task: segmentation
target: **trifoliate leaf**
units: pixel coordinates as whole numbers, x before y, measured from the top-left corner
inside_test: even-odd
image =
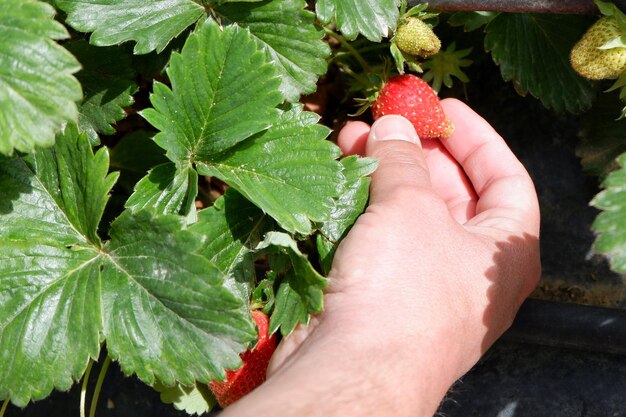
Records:
[[[228,151],[196,163],[200,174],[218,177],[237,190],[256,205],[279,222],[286,231],[308,234],[312,232],[312,222],[322,222],[328,220],[334,203],[334,198],[338,196],[343,179],[341,163],[335,159],[341,156],[341,149],[325,139],[329,129],[316,123],[320,118],[315,114],[302,111],[302,106],[298,105],[282,113],[281,118],[268,130],[250,139],[239,144]]]
[[[77,120],[78,115],[75,101],[81,98],[81,87],[78,81],[71,75],[80,69],[80,65],[72,55],[53,41],[70,37],[64,27],[54,19],[55,9],[48,4],[34,0],[3,0],[0,5],[0,154],[12,155],[14,150],[30,152],[38,146],[50,146],[54,143],[55,135],[61,128],[64,123]]]
[[[213,154],[225,150],[272,125],[279,115],[275,107],[283,100],[278,90],[280,82],[272,65],[268,64],[247,31],[233,27],[227,27],[222,31],[215,22],[207,20],[188,39],[181,53],[173,53],[168,71],[172,89],[160,83],[155,83],[151,101],[155,108],[142,111],[143,116],[160,131],[154,140],[166,150],[169,158],[175,162],[186,163],[209,159]]]
[[[154,387],[160,394],[161,401],[166,404],[172,404],[176,410],[184,411],[189,415],[201,415],[209,412],[217,403],[216,399],[207,385],[203,384],[197,384],[190,386],[185,386],[178,384],[171,386],[165,386],[159,382]]]
[[[369,158],[359,158],[355,156],[349,156],[341,160],[344,169],[343,173],[346,179],[342,186],[341,194],[332,208],[330,220],[322,224],[320,228],[321,233],[317,238],[317,244],[323,271],[328,274],[336,248],[349,229],[364,210],[368,201],[370,180],[368,176],[376,169],[377,162]]]
[[[584,171],[591,175],[603,177],[618,167],[617,157],[626,151],[626,119],[616,120],[620,113],[623,103],[613,94],[602,94],[590,111],[585,113],[581,120],[581,128],[579,132],[581,139],[577,146],[576,153],[580,158]]]
[[[323,24],[329,24],[334,18],[338,28],[347,39],[355,39],[359,33],[368,39],[375,42],[380,42],[382,38],[387,37],[390,31],[395,29],[399,15],[399,10],[400,0],[382,0],[378,1],[360,0],[318,0],[316,4],[316,14]]]
[[[578,75],[572,68],[569,62],[570,50],[589,26],[589,18],[571,15],[550,15],[502,13],[490,22],[486,29],[485,48],[491,52],[494,60],[500,67],[502,77],[507,81],[513,80],[522,93],[528,92],[540,100],[547,107],[560,112],[581,112],[589,108],[596,94],[596,89],[594,84]]]
[[[135,73],[132,67],[131,58],[121,47],[98,48],[90,45],[85,41],[81,40],[64,45],[80,61],[83,68],[76,76],[81,83],[84,95],[79,104],[79,129],[88,135],[92,144],[99,144],[98,133],[109,135],[116,133],[112,125],[126,116],[124,108],[133,104],[133,95],[138,88],[135,82]]]
[[[604,190],[594,197],[591,204],[602,211],[595,220],[592,227],[595,231],[599,233],[594,244],[594,251],[607,255],[610,260],[610,264],[612,269],[617,272],[622,273],[626,272],[626,162],[626,154],[622,154],[618,159],[619,169],[609,174],[606,178],[603,183]]]
[[[165,151],[156,144],[152,139],[154,133],[140,130],[137,130],[124,136],[110,151],[110,168],[120,172],[120,177],[118,184],[122,185],[127,191],[132,191],[136,183],[147,174],[149,170],[169,160],[165,156]]]
[[[318,77],[327,71],[326,59],[330,52],[327,44],[321,40],[324,34],[314,23],[315,15],[305,10],[306,4],[305,0],[271,0],[246,4],[234,3],[216,9],[220,15],[224,16],[238,25],[249,29],[253,37],[259,44],[267,55],[268,60],[274,62],[279,71],[282,81],[280,89],[287,100],[294,102],[298,100],[301,94],[315,92]]]
[[[208,383],[211,379],[224,378],[224,368],[237,368],[240,364],[239,354],[256,335],[254,327],[245,313],[247,308],[241,299],[223,286],[224,276],[207,258],[197,254],[201,241],[197,236],[183,229],[183,219],[178,216],[154,216],[145,211],[132,215],[127,210],[112,225],[110,232],[111,240],[106,246],[102,264],[102,310],[105,316],[103,330],[110,356],[119,361],[122,369],[127,373],[134,373],[147,384],[154,384],[155,377],[166,385],[173,385],[176,381],[188,386],[197,381]]]
[[[321,312],[323,308],[323,289],[327,286],[327,281],[324,277],[317,273],[305,255],[299,249],[295,240],[285,233],[277,232],[269,232],[257,248],[258,250],[273,253],[280,257],[284,258],[286,267],[285,271],[275,271],[284,274],[275,297],[274,311],[271,316],[269,333],[273,333],[280,328],[281,334],[286,337],[292,332],[298,323],[307,324],[311,314]]]
[[[274,228],[274,222],[254,205],[233,189],[228,189],[224,195],[217,200],[213,206],[198,212],[198,221],[190,226],[189,230],[203,237],[203,244],[200,252],[214,262],[217,267],[229,277],[227,284],[230,288],[239,292],[244,300],[248,300],[255,283],[256,275],[254,268],[255,249],[266,233]]]
[[[155,209],[157,212],[165,214],[176,214],[185,215],[189,214],[194,204],[198,189],[198,176],[196,171],[192,167],[179,168],[178,170],[174,163],[166,163],[158,166],[151,170],[148,175],[138,182],[134,192],[126,203],[126,207],[134,211],[151,208]]]
[[[284,229],[308,234],[312,229],[311,221],[325,221],[328,217],[333,198],[337,196],[337,184],[342,179],[339,148],[325,140],[329,129],[317,124],[318,116],[303,112],[300,105],[289,111],[280,111],[275,107],[283,100],[278,90],[279,82],[272,65],[265,62],[265,58],[246,30],[230,26],[221,31],[213,21],[207,21],[188,40],[181,54],[174,54],[168,71],[172,85],[172,90],[162,84],[156,84],[151,98],[154,108],[143,111],[145,118],[161,131],[155,138],[156,142],[166,150],[169,158],[182,166],[194,164],[202,175],[216,176],[237,190],[257,206],[277,220]]]
[[[246,314],[247,306],[238,296],[223,286],[224,276],[208,259],[197,253],[202,243],[199,237],[183,228],[183,218],[143,211],[133,215],[127,210],[113,224],[110,230],[111,240],[102,244],[95,232],[116,175],[108,174],[108,156],[104,147],[94,155],[87,138],[75,129],[66,129],[53,148],[38,151],[34,156],[0,160],[0,281],[0,381],[0,400],[9,399],[18,406],[47,396],[53,388],[67,390],[84,372],[90,359],[98,358],[101,341],[106,341],[108,350],[127,373],[135,373],[146,383],[153,383],[156,377],[168,386],[178,382],[187,385],[223,377],[225,368],[235,368],[240,362],[239,355],[257,335],[254,326]]]
[[[196,21],[205,13],[204,8],[196,2],[191,0],[154,0],[147,2],[143,0],[56,0],[57,6],[68,14],[67,23],[75,29],[82,32],[93,32],[90,38],[90,43],[97,46],[109,46],[133,40],[137,42],[134,50],[134,54],[145,54],[155,50],[160,53],[171,40]]]

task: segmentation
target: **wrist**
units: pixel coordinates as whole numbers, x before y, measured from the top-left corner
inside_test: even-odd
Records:
[[[277,369],[263,385],[226,411],[223,416],[247,416],[246,412],[256,413],[259,409],[271,410],[272,415],[284,417],[305,415],[326,417],[350,415],[367,416],[389,415],[396,417],[430,417],[434,414],[447,390],[459,375],[454,366],[455,360],[452,355],[456,355],[446,345],[444,338],[433,332],[423,335],[416,341],[412,334],[396,337],[381,337],[372,325],[365,328],[355,320],[343,320],[338,317],[324,318],[312,329],[307,338],[285,363]]]
[[[359,383],[364,396],[367,391],[376,394],[374,409],[394,410],[393,416],[431,417],[436,411],[441,401],[452,384],[466,372],[473,362],[469,363],[465,346],[453,342],[460,339],[459,329],[434,326],[431,319],[425,316],[421,324],[398,317],[391,319],[361,318],[362,322],[352,316],[343,320],[338,317],[326,320],[316,328],[316,334],[312,334],[310,351],[317,351],[320,347],[316,339],[323,345],[328,340],[333,341],[331,346],[326,346],[325,350],[330,351],[329,360],[337,363],[347,377]],[[303,350],[301,354],[306,355],[308,350]]]

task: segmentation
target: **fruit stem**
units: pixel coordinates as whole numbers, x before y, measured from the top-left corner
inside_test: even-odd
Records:
[[[368,77],[361,74],[355,73],[349,66],[342,62],[338,62],[337,65],[342,71],[356,80],[368,89],[371,89],[375,87]]]
[[[102,386],[106,373],[110,364],[111,360],[110,356],[107,355],[104,361],[100,370],[94,391],[90,407],[89,417],[95,417],[97,403],[98,401]]]
[[[90,359],[88,365],[84,374],[82,383],[81,387],[80,402],[80,417],[85,417],[86,395],[87,387],[90,374],[93,364],[93,360]]]
[[[3,417],[7,408],[9,401],[8,397],[2,404],[2,407],[0,409],[0,417]]]
[[[324,27],[325,33],[339,42],[345,49],[351,53],[365,72],[370,73],[372,72],[370,67],[359,52],[342,36],[338,34],[332,30],[328,28]]]

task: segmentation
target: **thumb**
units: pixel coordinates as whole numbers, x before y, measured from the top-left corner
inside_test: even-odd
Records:
[[[370,198],[371,203],[384,201],[384,199],[394,195],[394,191],[406,187],[431,189],[429,172],[419,138],[412,124],[406,118],[396,115],[388,115],[380,118],[372,125],[367,142],[366,155],[376,159],[380,162],[377,170],[371,175]]]

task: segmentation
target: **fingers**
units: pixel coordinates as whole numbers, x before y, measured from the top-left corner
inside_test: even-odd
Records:
[[[395,191],[404,188],[424,189],[428,190],[432,189],[428,170],[419,139],[412,124],[404,117],[393,115],[389,115],[380,118],[373,124],[369,134],[366,146],[366,155],[376,159],[380,162],[377,169],[372,175],[370,190],[370,203],[382,202],[388,197],[393,197]]]
[[[366,123],[359,121],[350,121],[340,131],[337,138],[337,143],[345,156],[354,155],[364,156],[368,136],[370,131],[370,126]]]
[[[459,223],[464,224],[475,215],[476,195],[470,182],[457,162],[443,146],[439,140],[426,139],[421,142],[428,169],[433,190],[446,204],[452,217]],[[355,154],[364,156],[370,129],[369,125],[360,121],[353,121],[347,123],[338,135],[337,142],[345,156]]]
[[[506,143],[485,120],[463,103],[454,99],[442,100],[442,105],[447,116],[456,125],[455,133],[449,138],[442,140],[442,144],[460,164],[470,180],[479,198],[476,208],[476,216],[471,222],[476,225],[500,228],[517,232],[527,232],[537,236],[539,232],[539,208],[533,183],[525,169],[509,148]]]
[[[475,210],[477,198],[472,185],[460,166],[457,162],[444,147],[440,140],[432,139],[427,139],[422,141],[423,148],[429,171],[432,184],[435,191],[446,204],[451,215],[458,223],[463,224],[475,216]]]

